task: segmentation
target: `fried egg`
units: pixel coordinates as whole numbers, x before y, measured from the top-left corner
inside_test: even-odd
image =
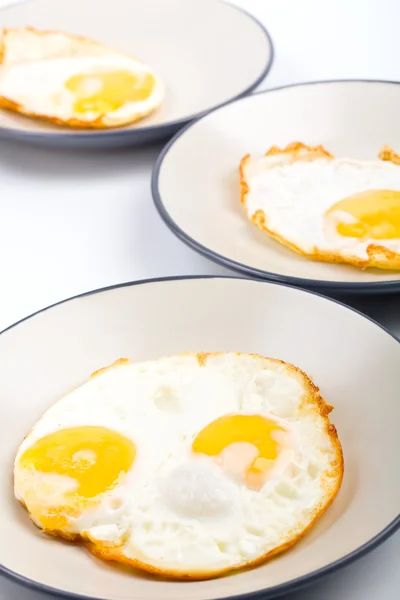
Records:
[[[30,28],[4,29],[0,32],[0,107],[60,125],[81,128],[107,128],[118,127],[132,123],[151,113],[161,104],[164,95],[163,86],[159,78],[145,65],[133,58],[99,43],[85,38],[59,32],[41,31]]]
[[[17,453],[14,468],[14,489],[16,498],[25,506],[33,522],[45,532],[71,540],[81,539],[95,556],[173,578],[205,579],[233,570],[259,564],[296,543],[312,526],[332,502],[340,488],[343,472],[343,456],[336,430],[327,417],[332,408],[321,397],[318,389],[302,371],[290,364],[256,355],[232,353],[196,354],[191,353],[134,364],[125,359],[95,373],[88,381],[65,396],[50,408],[24,439]]]
[[[311,259],[339,263],[349,263],[361,268],[374,267],[385,269],[400,269],[400,159],[389,147],[384,147],[376,161],[358,160],[347,158],[335,158],[321,146],[310,147],[296,141],[283,149],[272,147],[262,158],[254,159],[247,155],[242,160],[240,166],[241,201],[249,219],[265,232],[291,249]]]

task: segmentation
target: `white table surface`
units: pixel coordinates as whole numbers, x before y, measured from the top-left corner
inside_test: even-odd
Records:
[[[152,166],[160,150],[160,145],[143,149],[114,151],[105,153],[65,151],[34,148],[0,141],[0,330],[36,310],[73,295],[112,284],[139,279],[181,274],[229,274],[228,270],[209,262],[179,242],[161,221],[153,205],[150,190],[150,177]],[[362,78],[400,80],[400,37],[398,31],[400,8],[397,0],[336,0],[332,2],[317,0],[231,0],[234,4],[244,7],[266,25],[272,36],[275,48],[275,61],[269,75],[259,90],[295,82],[340,78]],[[400,594],[400,532],[374,552],[348,567],[305,590],[287,596],[287,600],[391,600]],[[400,334],[400,295],[385,298],[345,299]],[[40,600],[50,598],[20,587],[0,577],[0,600]],[[12,4],[17,0],[0,0],[0,7]]]

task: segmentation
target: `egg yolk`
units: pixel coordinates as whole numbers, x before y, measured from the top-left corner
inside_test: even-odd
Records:
[[[260,488],[265,480],[265,474],[279,454],[280,446],[277,433],[285,431],[273,420],[259,415],[226,415],[208,424],[196,437],[192,445],[193,451],[215,457],[224,454],[228,457],[231,448],[231,456],[234,462],[240,463],[242,458],[240,455],[249,444],[253,451],[249,456],[250,460],[245,459],[246,466],[245,482],[249,487]],[[237,451],[232,450],[236,447]]]
[[[146,73],[135,74],[129,71],[113,71],[94,73],[85,73],[74,75],[66,81],[65,87],[75,95],[74,110],[79,113],[85,113],[91,111],[103,113],[117,110],[125,104],[129,102],[136,102],[144,100],[149,97],[154,87],[155,82],[153,75]]]
[[[37,471],[66,476],[74,479],[79,484],[75,494],[88,500],[114,487],[118,482],[120,475],[129,471],[135,458],[136,448],[134,443],[122,435],[107,428],[92,426],[79,426],[60,430],[50,434],[38,440],[21,455],[20,464],[23,468],[33,468]]]
[[[400,238],[400,191],[388,190],[369,190],[348,197],[338,202],[328,210],[328,214],[337,211],[342,211],[347,213],[353,217],[355,221],[351,223],[339,222],[336,227],[338,233],[342,236],[365,239],[389,239]]]
[[[44,528],[49,531],[54,530],[61,530],[68,527],[69,523],[68,516],[75,517],[79,516],[79,511],[71,507],[67,506],[62,506],[62,515],[58,508],[51,508],[46,510],[46,514],[34,514]]]

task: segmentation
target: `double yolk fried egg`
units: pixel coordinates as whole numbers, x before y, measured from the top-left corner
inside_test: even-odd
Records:
[[[30,28],[4,29],[0,32],[0,107],[61,125],[80,128],[111,128],[130,124],[153,112],[161,103],[164,95],[163,86],[159,78],[145,65],[133,58],[94,41],[60,32],[40,31]]]
[[[88,382],[65,396],[49,409],[22,442],[15,459],[14,472],[14,495],[26,508],[33,522],[45,532],[71,540],[82,540],[95,555],[169,577],[198,579],[212,577],[227,571],[258,564],[291,546],[308,530],[331,503],[339,490],[343,472],[342,452],[335,428],[327,417],[331,409],[305,374],[292,365],[255,355],[219,353],[213,354],[187,354],[134,364],[124,358],[94,374]]]
[[[356,160],[348,158],[335,158],[321,146],[312,147],[296,142],[283,149],[274,146],[262,158],[252,159],[249,154],[242,159],[240,166],[241,200],[249,219],[272,237],[293,250],[311,259],[329,262],[349,263],[361,268],[374,267],[385,269],[400,269],[400,162],[400,158],[388,147],[383,148],[377,161]]]

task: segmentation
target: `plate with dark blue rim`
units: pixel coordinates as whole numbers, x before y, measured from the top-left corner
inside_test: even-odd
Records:
[[[107,147],[140,144],[169,137],[189,121],[216,107],[253,90],[269,72],[273,58],[272,41],[265,27],[250,15],[238,8],[216,0],[110,0],[100,3],[96,0],[36,0],[4,8],[0,13],[2,27],[8,28],[29,26],[39,30],[59,31],[91,39],[139,59],[153,70],[163,82],[165,93],[163,102],[152,114],[130,125],[114,129],[76,129],[26,117],[10,111],[0,110],[0,137],[39,144],[75,147]]]
[[[0,573],[34,590],[77,600],[159,600],[262,600],[295,590],[358,559],[387,539],[399,526],[400,489],[398,484],[400,355],[400,341],[368,317],[322,295],[279,284],[239,278],[197,277],[164,279],[125,284],[91,292],[51,306],[4,330],[0,336],[0,427],[2,450],[0,457]],[[175,563],[189,575],[206,567],[242,565],[249,553],[266,558],[265,551],[280,545],[281,554],[255,567],[201,581],[167,580],[96,558],[81,544],[68,543],[39,532],[15,496],[11,479],[18,446],[43,413],[64,395],[85,383],[91,373],[123,356],[135,363],[188,352],[195,353],[196,369],[207,364],[209,352],[229,352],[229,362],[214,363],[204,380],[197,369],[194,381],[185,362],[179,380],[171,376],[171,365],[182,365],[182,357],[166,368],[141,369],[144,379],[136,388],[134,401],[148,403],[153,420],[137,440],[137,459],[129,469],[129,481],[121,476],[118,491],[126,501],[123,512],[107,510],[107,492],[96,497],[95,517],[89,514],[93,504],[78,504],[83,513],[79,532],[95,523],[96,540],[117,540],[127,557],[170,569]],[[289,463],[257,492],[248,490],[233,476],[230,486],[238,485],[243,504],[215,513],[209,475],[202,475],[196,470],[181,489],[184,500],[174,505],[163,494],[165,477],[182,463],[191,469],[191,435],[184,437],[190,397],[196,399],[196,427],[203,428],[217,404],[218,417],[233,413],[229,407],[242,406],[245,397],[251,401],[252,414],[281,416],[283,424],[303,423],[290,443]],[[344,477],[337,497],[308,532],[287,549],[277,532],[285,532],[309,521],[335,470],[325,473],[324,453],[331,447],[320,435],[322,425],[308,409],[310,403],[326,408],[314,387],[312,398],[283,374],[270,380],[275,370],[263,362],[253,371],[236,362],[237,352],[274,358],[294,364],[312,377],[326,402],[334,407],[329,416],[343,447]],[[133,402],[127,376],[124,385],[109,386],[109,380],[90,379],[89,388],[100,403],[85,413],[85,395],[62,413],[71,425],[103,425],[104,415],[113,414],[106,426],[135,439],[135,433],[126,424],[126,401]],[[179,418],[180,443],[174,446],[174,460],[156,434],[160,404],[154,401],[162,388],[179,400],[176,411],[161,414],[165,426],[173,430]],[[161,490],[155,504],[143,502],[140,461],[160,451],[160,463],[150,461],[145,475]],[[53,492],[49,512],[63,511],[70,496]],[[147,533],[141,535],[143,523],[130,527],[143,509]],[[292,415],[293,400],[300,400],[302,409]],[[55,483],[63,477],[54,458]],[[77,520],[61,525],[76,533]],[[63,428],[57,417],[48,432]],[[26,498],[20,477],[18,498]],[[118,405],[112,413],[103,412],[114,401]],[[110,462],[121,455],[113,449]],[[131,510],[138,497],[140,510]],[[33,469],[39,483],[41,471]]]
[[[400,83],[384,81],[345,80],[298,84],[257,93],[234,101],[207,114],[178,133],[163,150],[153,170],[152,191],[156,206],[165,223],[182,241],[208,258],[245,275],[326,291],[369,293],[400,291],[400,237],[398,217],[400,213],[400,166],[378,156],[384,146],[400,151],[400,123],[397,112],[400,101]],[[266,162],[264,155],[273,145],[284,151],[294,143],[301,143],[309,149],[321,146],[332,156],[284,166],[282,162],[270,168],[276,157],[271,156]],[[395,200],[387,215],[378,200],[358,217],[340,202],[364,192],[373,193],[388,191]],[[247,212],[242,204],[243,190],[240,185],[239,164],[248,153],[253,160],[244,177],[250,188]],[[396,260],[391,262],[381,252],[379,268],[365,264],[367,249],[388,247]],[[357,265],[316,260],[316,248],[321,248],[335,259],[355,253]],[[332,215],[344,215],[347,224],[366,227],[360,234],[348,229],[342,234],[338,222],[331,219],[332,207],[336,210]],[[277,240],[280,234],[289,245],[305,249],[314,259],[302,255]],[[264,221],[256,218],[257,207],[263,208]],[[394,227],[387,239],[380,227]],[[377,220],[378,230],[369,227]],[[331,228],[325,232],[327,222]]]

